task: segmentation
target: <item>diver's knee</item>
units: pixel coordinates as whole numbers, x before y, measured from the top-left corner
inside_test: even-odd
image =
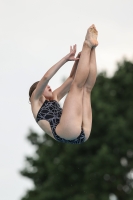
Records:
[[[72,83],[71,86],[70,90],[74,90],[83,91],[84,87],[85,86],[78,83],[76,81]]]
[[[87,87],[85,84],[84,88],[84,92],[89,93],[90,94],[92,90],[92,87],[87,85]]]

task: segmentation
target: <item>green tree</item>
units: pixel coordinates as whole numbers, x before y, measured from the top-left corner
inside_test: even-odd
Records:
[[[55,141],[45,134],[41,138],[38,134],[31,130],[28,136],[28,140],[35,146],[35,154],[31,157],[26,156],[26,161],[29,166],[20,171],[22,175],[31,179],[34,184],[34,188],[26,193],[22,200],[81,200],[109,200],[109,194],[115,194],[118,200],[133,200],[133,180],[131,172],[133,168],[133,123],[133,94],[132,90],[133,86],[133,63],[125,60],[118,64],[118,68],[113,77],[110,78],[106,76],[106,73],[102,73],[98,75],[96,84],[92,94],[93,122],[92,131],[89,140],[83,144],[79,145],[62,144]]]

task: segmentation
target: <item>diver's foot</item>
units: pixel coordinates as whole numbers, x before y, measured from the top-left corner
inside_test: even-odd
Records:
[[[97,37],[98,35],[98,31],[97,31],[95,26],[93,23],[92,27],[91,25],[87,31],[87,33],[85,39],[85,43],[89,45],[90,48],[95,47],[98,45]]]

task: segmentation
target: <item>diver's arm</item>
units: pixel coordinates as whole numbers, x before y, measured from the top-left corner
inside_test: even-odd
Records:
[[[70,73],[70,76],[68,76],[74,79],[76,72],[79,61],[81,53],[82,52],[79,52],[76,58],[78,59],[76,60],[75,61],[73,65],[72,69]]]
[[[74,61],[78,59],[76,58],[75,57],[76,49],[76,45],[74,45],[72,49],[72,47],[70,47],[70,53],[68,54],[64,57],[58,62],[54,65],[47,71],[39,82],[36,88],[34,93],[34,97],[35,99],[39,99],[42,94],[43,94],[44,90],[47,85],[49,81],[62,66],[68,61]]]

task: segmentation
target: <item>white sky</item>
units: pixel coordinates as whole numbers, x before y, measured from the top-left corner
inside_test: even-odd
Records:
[[[88,27],[94,23],[99,31],[99,45],[97,49],[97,60],[98,72],[105,70],[111,76],[116,68],[116,62],[127,56],[131,61],[133,57],[133,11],[132,13],[133,4],[133,0],[92,0],[94,1],[84,0],[81,1],[73,0],[0,0],[0,90],[1,94],[0,103],[0,132],[1,136],[0,143],[0,200],[19,200],[25,194],[25,190],[32,187],[32,183],[27,179],[19,175],[18,171],[25,167],[24,158],[27,155],[32,155],[34,149],[30,145],[25,138],[27,136],[29,128],[35,129],[38,133],[43,133],[33,119],[28,102],[28,90],[32,83],[40,79],[49,68],[69,52],[70,45],[77,44],[77,51],[81,51],[82,44]],[[69,62],[61,68],[50,82],[53,90],[61,84],[62,77],[68,77],[73,63]]]

